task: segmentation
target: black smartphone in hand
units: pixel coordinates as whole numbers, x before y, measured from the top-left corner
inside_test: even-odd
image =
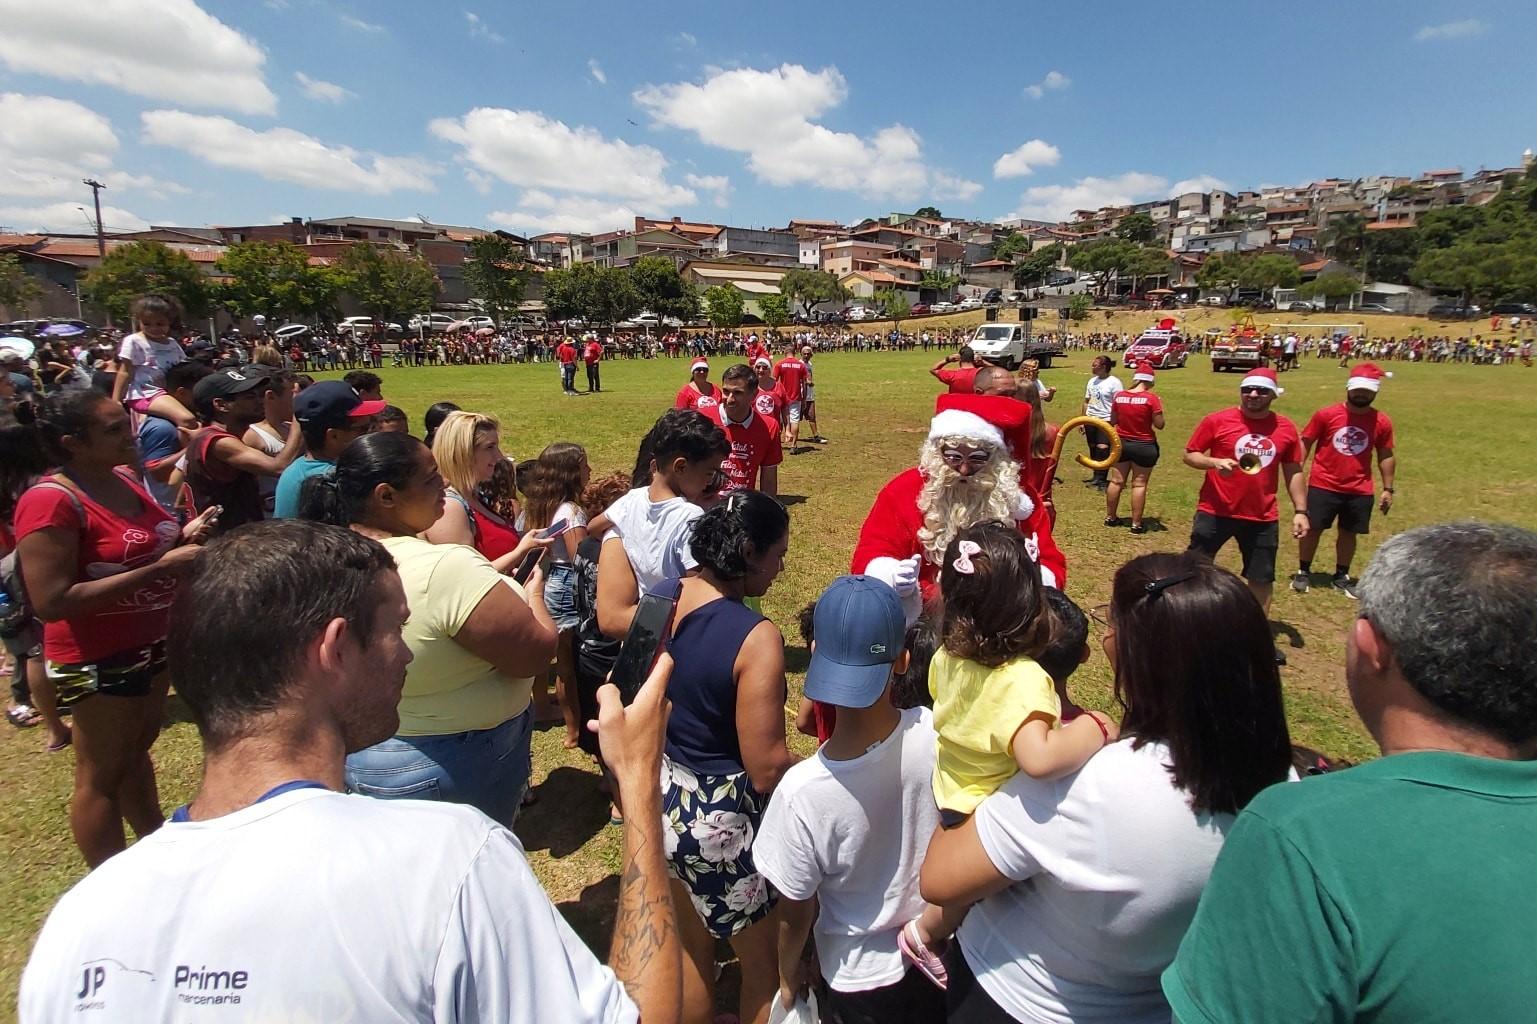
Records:
[[[654,594],[640,597],[631,625],[610,675],[610,681],[619,689],[623,703],[628,706],[633,701],[648,677],[657,659],[662,643],[668,636],[676,606],[672,599]]]

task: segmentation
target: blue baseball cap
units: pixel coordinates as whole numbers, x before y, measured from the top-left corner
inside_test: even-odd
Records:
[[[852,708],[870,708],[884,693],[892,665],[904,650],[905,620],[901,602],[894,589],[885,582],[866,575],[841,576],[826,588],[817,602],[814,614],[814,649],[803,690],[807,697],[830,705]]]

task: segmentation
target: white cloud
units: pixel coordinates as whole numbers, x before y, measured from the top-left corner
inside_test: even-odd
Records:
[[[1058,148],[1040,139],[1031,139],[1013,150],[1000,156],[993,165],[993,176],[997,179],[1027,176],[1031,175],[1036,168],[1054,166],[1059,163],[1061,154]]]
[[[495,44],[505,43],[505,37],[491,28],[475,12],[465,11],[465,17],[470,27],[470,34],[472,38],[479,38]]]
[[[1462,38],[1480,35],[1487,31],[1488,27],[1486,23],[1476,18],[1470,18],[1441,24],[1423,26],[1414,34],[1414,39],[1420,42]]]
[[[94,231],[94,214],[82,203],[63,201],[41,206],[0,206],[0,223],[11,229],[24,232],[34,231],[85,234]],[[111,205],[102,205],[102,218],[104,229],[109,232],[145,230],[151,225],[136,214]]]
[[[461,161],[514,186],[602,196],[662,208],[696,203],[697,195],[689,189],[668,182],[663,174],[668,162],[658,149],[607,138],[588,126],[571,126],[536,111],[499,108],[475,108],[461,117],[435,119],[428,124],[430,133],[459,147]]]
[[[773,69],[711,69],[704,82],[647,86],[634,93],[634,99],[659,124],[690,131],[707,144],[746,154],[748,165],[760,181],[779,186],[808,185],[856,192],[871,198],[912,199],[965,199],[975,196],[982,186],[926,167],[920,137],[901,123],[889,126],[868,137],[828,129],[815,119],[845,102],[848,84],[835,66],[813,72],[800,65],[785,64]]]
[[[556,196],[540,190],[527,190],[522,193],[516,209],[509,211],[494,211],[487,216],[491,223],[514,231],[533,234],[555,231],[570,231],[584,233],[596,233],[633,227],[637,210],[621,201],[577,196]]]
[[[81,180],[86,174],[103,180],[110,190],[134,191],[160,198],[169,193],[182,193],[187,190],[176,183],[110,169],[120,142],[105,117],[75,102],[46,96],[0,93],[0,151],[8,155],[0,165],[0,195],[33,199],[77,198],[85,192]]]
[[[1197,175],[1197,176],[1176,182],[1169,189],[1168,198],[1174,198],[1187,193],[1194,192],[1231,191],[1231,186],[1224,180],[1211,175]]]
[[[139,96],[175,100],[189,106],[228,109],[248,114],[273,114],[277,101],[261,74],[266,55],[255,42],[210,15],[190,0],[0,0],[0,61],[14,71],[110,86]]]
[[[283,181],[311,188],[381,194],[402,190],[433,191],[432,175],[437,168],[421,159],[361,153],[347,146],[330,146],[311,136],[281,127],[258,132],[224,117],[196,115],[174,110],[152,110],[141,114],[144,142],[180,149],[214,165],[254,173],[269,180]]]
[[[348,99],[357,97],[355,93],[335,83],[313,78],[301,71],[295,71],[295,78],[304,94],[311,99],[332,103],[340,103]]]
[[[384,26],[347,14],[341,14],[337,16],[343,25],[366,34],[383,34],[385,30]]]
[[[690,187],[702,193],[711,194],[713,205],[719,208],[726,208],[729,204],[729,198],[731,187],[729,177],[722,175],[698,175],[690,173],[684,176],[685,183]]]
[[[1077,209],[1093,210],[1110,205],[1125,205],[1146,200],[1165,193],[1169,183],[1166,179],[1156,175],[1132,171],[1110,178],[1084,177],[1069,185],[1036,186],[1025,190],[1015,211],[1001,219],[1019,218],[1058,221],[1066,219]]]
[[[1071,80],[1061,72],[1054,70],[1049,70],[1040,82],[1025,87],[1024,92],[1029,98],[1039,100],[1049,91],[1058,91],[1064,89],[1071,84]]]
[[[588,70],[592,77],[601,84],[607,84],[607,77],[605,73],[596,58],[590,58],[587,63]]]
[[[480,195],[488,195],[491,191],[495,181],[489,176],[470,168],[465,168],[464,173],[467,181]]]
[[[686,32],[679,32],[676,37],[676,41],[680,46],[692,49],[697,46],[697,39],[693,34]]]

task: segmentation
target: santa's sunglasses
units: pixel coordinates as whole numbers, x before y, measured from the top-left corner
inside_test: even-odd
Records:
[[[956,449],[942,449],[940,454],[943,462],[949,467],[958,469],[964,465],[969,465],[974,468],[982,468],[988,463],[992,456],[992,452],[987,450],[977,450],[966,452]]]

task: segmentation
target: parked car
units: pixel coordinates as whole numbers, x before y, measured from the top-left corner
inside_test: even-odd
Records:
[[[1432,318],[1439,319],[1469,319],[1481,315],[1481,309],[1476,305],[1463,306],[1457,303],[1438,303],[1429,310],[1427,315]]]
[[[931,308],[929,304],[920,302],[912,305],[909,310],[910,315],[924,315],[931,313]]]
[[[987,291],[982,298],[982,303],[989,304],[1002,302],[1002,289],[994,288]]]
[[[1489,312],[1494,315],[1508,316],[1537,317],[1537,306],[1531,303],[1513,302],[1504,302],[1493,305]]]
[[[875,311],[867,307],[857,306],[847,307],[844,311],[846,318],[851,321],[861,321],[867,319],[874,319],[877,315]]]
[[[415,315],[408,320],[407,327],[412,333],[419,333],[424,329],[429,332],[440,332],[457,321],[455,317],[447,313],[433,312],[433,313]],[[365,318],[348,318],[352,319],[367,319]]]
[[[462,323],[474,330],[478,330],[482,328],[495,328],[496,325],[493,317],[482,315],[466,317]]]
[[[1208,306],[1219,307],[1227,305],[1226,300],[1223,296],[1213,295],[1200,298],[1197,304]]]
[[[1314,312],[1318,310],[1316,306],[1310,302],[1304,301],[1294,301],[1287,304],[1286,311],[1291,312]]]
[[[954,303],[947,301],[941,301],[931,304],[930,308],[932,313],[947,313],[955,311],[957,307]]]
[[[1392,308],[1384,304],[1378,303],[1364,303],[1354,308],[1358,312],[1391,313],[1395,312]]]
[[[1062,355],[1064,351],[1060,345],[1038,335],[1027,340],[1027,325],[1020,323],[984,323],[977,327],[970,341],[970,346],[975,354],[991,363],[1014,370],[1026,359],[1037,359],[1042,368],[1049,368],[1055,356]]]
[[[338,330],[352,333],[373,330],[375,323],[374,318],[367,316],[351,316],[343,319],[338,325]],[[394,322],[385,323],[386,333],[397,335],[403,333],[400,324]]]
[[[1165,320],[1157,327],[1144,331],[1126,351],[1123,358],[1124,365],[1134,367],[1144,360],[1159,369],[1167,369],[1185,366],[1188,358],[1188,344],[1171,320]]]

